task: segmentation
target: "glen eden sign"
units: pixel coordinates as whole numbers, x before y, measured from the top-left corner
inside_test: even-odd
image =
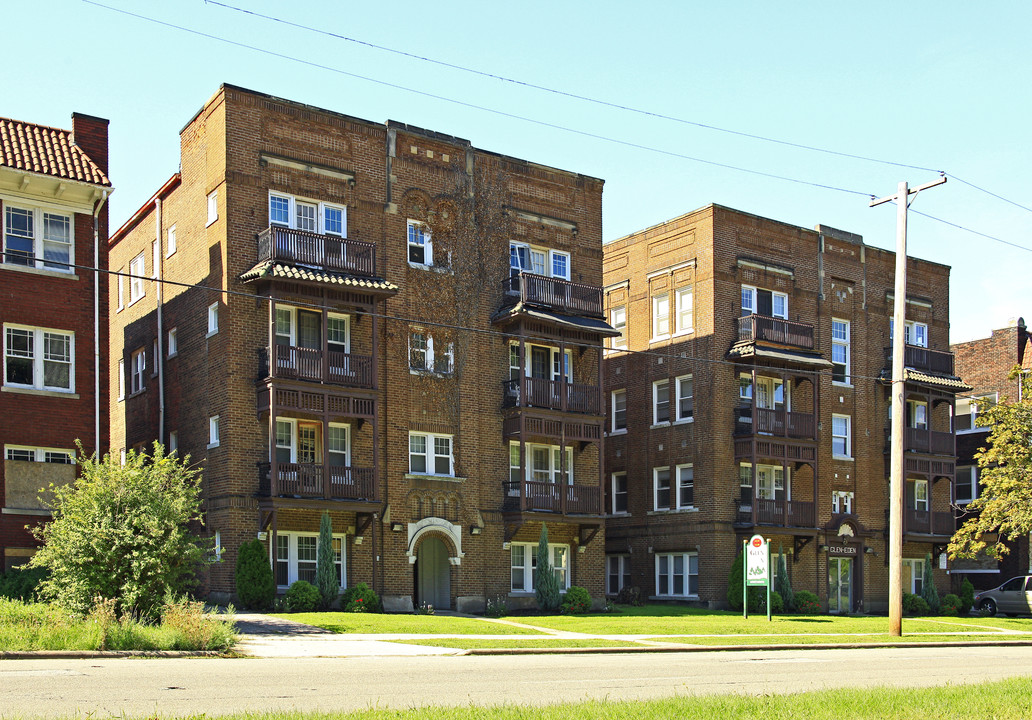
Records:
[[[770,569],[770,554],[769,543],[758,533],[744,543],[744,557],[743,570],[744,574],[743,591],[743,617],[748,618],[748,591],[750,587],[766,587],[767,591],[766,605],[768,622],[771,620],[771,610],[770,593],[772,581]]]

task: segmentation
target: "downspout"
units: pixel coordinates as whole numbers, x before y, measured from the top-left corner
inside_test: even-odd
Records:
[[[99,331],[100,321],[100,268],[99,247],[100,243],[99,234],[99,214],[109,195],[109,190],[101,190],[101,199],[96,203],[93,215],[94,252],[93,262],[94,272],[94,382],[95,414],[95,439],[94,452],[98,457],[102,455],[101,440],[101,425],[100,410],[101,406],[100,385],[101,374],[100,365],[101,360]]]
[[[154,258],[155,269],[157,337],[156,342],[156,356],[154,360],[158,375],[159,415],[158,441],[165,445],[165,409],[163,323],[163,265],[164,251],[162,247],[162,236],[163,208],[162,201],[159,196],[155,201],[155,225],[157,253]]]

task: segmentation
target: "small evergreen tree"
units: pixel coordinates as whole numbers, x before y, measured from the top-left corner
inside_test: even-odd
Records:
[[[959,615],[968,615],[974,605],[974,586],[966,576],[961,584],[959,596],[961,603],[959,610]]]
[[[244,607],[257,610],[264,610],[270,606],[275,596],[275,584],[268,556],[265,547],[260,540],[255,539],[241,545],[238,555],[235,574],[237,596]]]
[[[335,563],[335,556],[332,541],[332,525],[329,513],[324,511],[321,518],[319,538],[317,547],[316,582],[322,599],[321,604],[322,609],[328,608],[336,600],[339,593],[340,582]]]
[[[744,553],[739,552],[732,564],[728,579],[727,599],[731,608],[735,610],[742,610],[743,593]],[[748,591],[749,612],[757,612],[764,606],[765,590],[761,587],[750,587]]]
[[[787,559],[779,543],[778,575],[775,590],[782,598],[784,609],[786,611],[795,610],[795,605],[794,595],[788,575]]]
[[[560,591],[558,579],[555,574],[552,567],[548,542],[547,526],[543,522],[536,555],[537,563],[536,598],[539,609],[549,611],[557,609],[560,603]]]
[[[932,562],[932,557],[929,552],[925,558],[921,597],[925,600],[931,613],[938,614],[940,609],[940,599],[934,581]]]

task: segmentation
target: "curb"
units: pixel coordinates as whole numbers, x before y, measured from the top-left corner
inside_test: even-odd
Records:
[[[83,659],[106,658],[179,658],[202,657],[229,657],[230,655],[217,651],[162,651],[132,650],[128,651],[72,650],[39,650],[37,651],[0,651],[0,660],[15,659]]]

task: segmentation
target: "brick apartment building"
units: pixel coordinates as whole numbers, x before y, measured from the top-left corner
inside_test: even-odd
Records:
[[[978,427],[975,422],[978,412],[976,400],[989,400],[993,403],[1015,401],[1019,398],[1019,380],[1007,378],[1014,367],[1020,365],[1026,372],[1032,369],[1032,352],[1028,352],[1028,334],[1022,317],[1006,328],[993,330],[990,337],[955,344],[950,347],[956,358],[956,372],[973,390],[957,398],[955,422],[958,460],[955,487],[955,500],[959,510],[958,523],[963,523],[967,516],[963,507],[979,496],[979,470],[974,454],[986,446],[991,427]],[[963,578],[969,579],[977,590],[992,588],[1011,577],[1032,572],[1032,558],[1029,554],[1029,541],[1015,543],[1001,561],[990,558],[958,559],[951,562],[950,568],[954,586],[958,587]]]
[[[107,268],[108,195],[113,191],[108,176],[108,121],[74,112],[70,131],[9,119],[0,119],[0,211],[4,220],[0,261],[0,322],[3,328],[4,373],[0,387],[0,444],[4,450],[0,470],[0,572],[22,565],[34,554],[37,544],[27,528],[51,515],[39,489],[72,482],[76,476],[76,441],[80,441],[87,455],[107,446],[107,374],[98,371],[100,353],[107,351],[107,274],[85,268]]]
[[[206,580],[215,598],[233,594],[235,560],[240,543],[259,537],[267,544],[280,591],[296,579],[314,579],[319,517],[330,512],[342,587],[366,581],[382,594],[389,609],[410,609],[417,603],[475,611],[499,595],[516,605],[533,603],[535,549],[542,523],[547,523],[557,573],[563,585],[579,584],[599,598],[603,593],[602,475],[604,408],[601,381],[603,341],[612,332],[602,310],[601,180],[475,149],[469,141],[393,122],[379,124],[224,84],[181,131],[181,169],[111,238],[111,267],[132,275],[110,289],[112,402],[112,447],[143,448],[156,438],[202,467],[206,529],[224,550]]]
[[[605,451],[607,594],[634,585],[653,598],[696,601],[718,606],[725,603],[729,569],[744,539],[757,532],[770,539],[773,551],[786,553],[793,588],[816,592],[831,612],[875,611],[887,609],[887,537],[890,320],[893,300],[894,253],[864,245],[862,237],[823,226],[810,230],[711,205],[604,245],[605,304],[611,326],[623,331],[611,344],[604,364],[609,412]],[[951,489],[956,463],[951,420],[955,393],[966,388],[954,374],[948,346],[948,267],[912,258],[908,261],[904,590],[920,591],[925,556],[939,557],[952,532]],[[936,562],[936,583],[945,592],[948,578]]]

